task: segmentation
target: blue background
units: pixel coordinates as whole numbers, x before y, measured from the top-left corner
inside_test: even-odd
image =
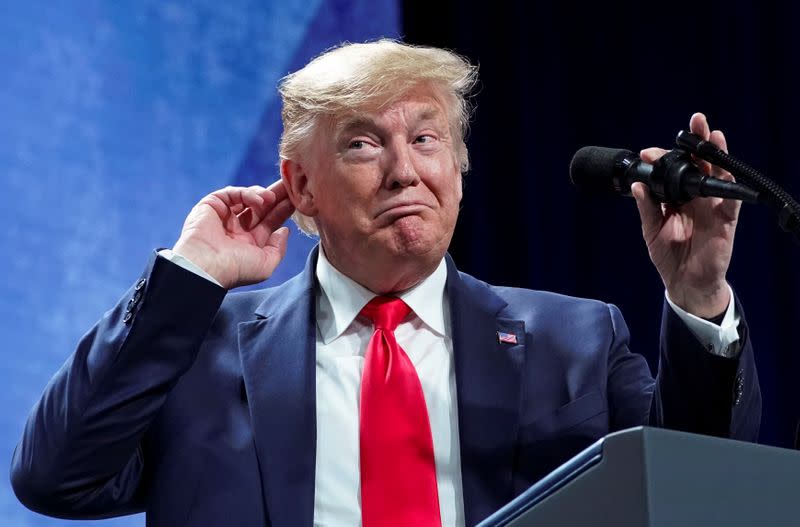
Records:
[[[33,0],[4,4],[0,18],[0,210],[0,334],[3,340],[0,379],[0,466],[7,466],[27,415],[49,379],[72,351],[79,338],[139,275],[152,249],[174,244],[186,213],[205,193],[228,184],[265,184],[277,179],[277,141],[281,130],[276,82],[325,49],[344,40],[356,41],[398,35],[400,12],[394,0],[289,0],[266,2],[240,0],[179,2],[158,0],[53,2]],[[28,511],[15,499],[6,475],[0,478],[0,526],[97,525],[92,522],[55,521]],[[281,281],[299,269],[313,240],[292,232],[289,255],[272,281]],[[104,521],[103,525],[144,526],[143,515]]]

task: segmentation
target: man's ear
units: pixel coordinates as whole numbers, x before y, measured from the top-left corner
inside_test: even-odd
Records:
[[[317,208],[315,204],[314,196],[309,186],[309,180],[308,175],[303,165],[293,160],[285,159],[281,159],[280,166],[281,177],[288,194],[290,200],[295,207],[297,211],[307,216],[312,217],[317,214]]]

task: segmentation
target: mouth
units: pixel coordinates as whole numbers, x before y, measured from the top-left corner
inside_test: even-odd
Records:
[[[400,202],[382,208],[375,217],[382,219],[396,219],[405,216],[416,215],[431,207],[421,202]]]

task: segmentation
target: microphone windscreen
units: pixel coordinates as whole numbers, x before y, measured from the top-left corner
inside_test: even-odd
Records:
[[[615,171],[620,170],[620,161],[626,157],[637,157],[634,153],[628,150],[591,146],[580,148],[574,155],[570,165],[570,179],[575,186],[582,190],[590,192],[616,193],[614,182]]]

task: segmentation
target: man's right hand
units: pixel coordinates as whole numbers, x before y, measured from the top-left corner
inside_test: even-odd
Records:
[[[205,196],[191,211],[186,219],[179,239],[173,248],[174,252],[188,259],[213,277],[226,289],[261,282],[269,277],[285,255],[289,231],[287,227],[279,227],[293,214],[294,208],[280,179],[268,188],[258,186],[246,187],[227,187]]]

